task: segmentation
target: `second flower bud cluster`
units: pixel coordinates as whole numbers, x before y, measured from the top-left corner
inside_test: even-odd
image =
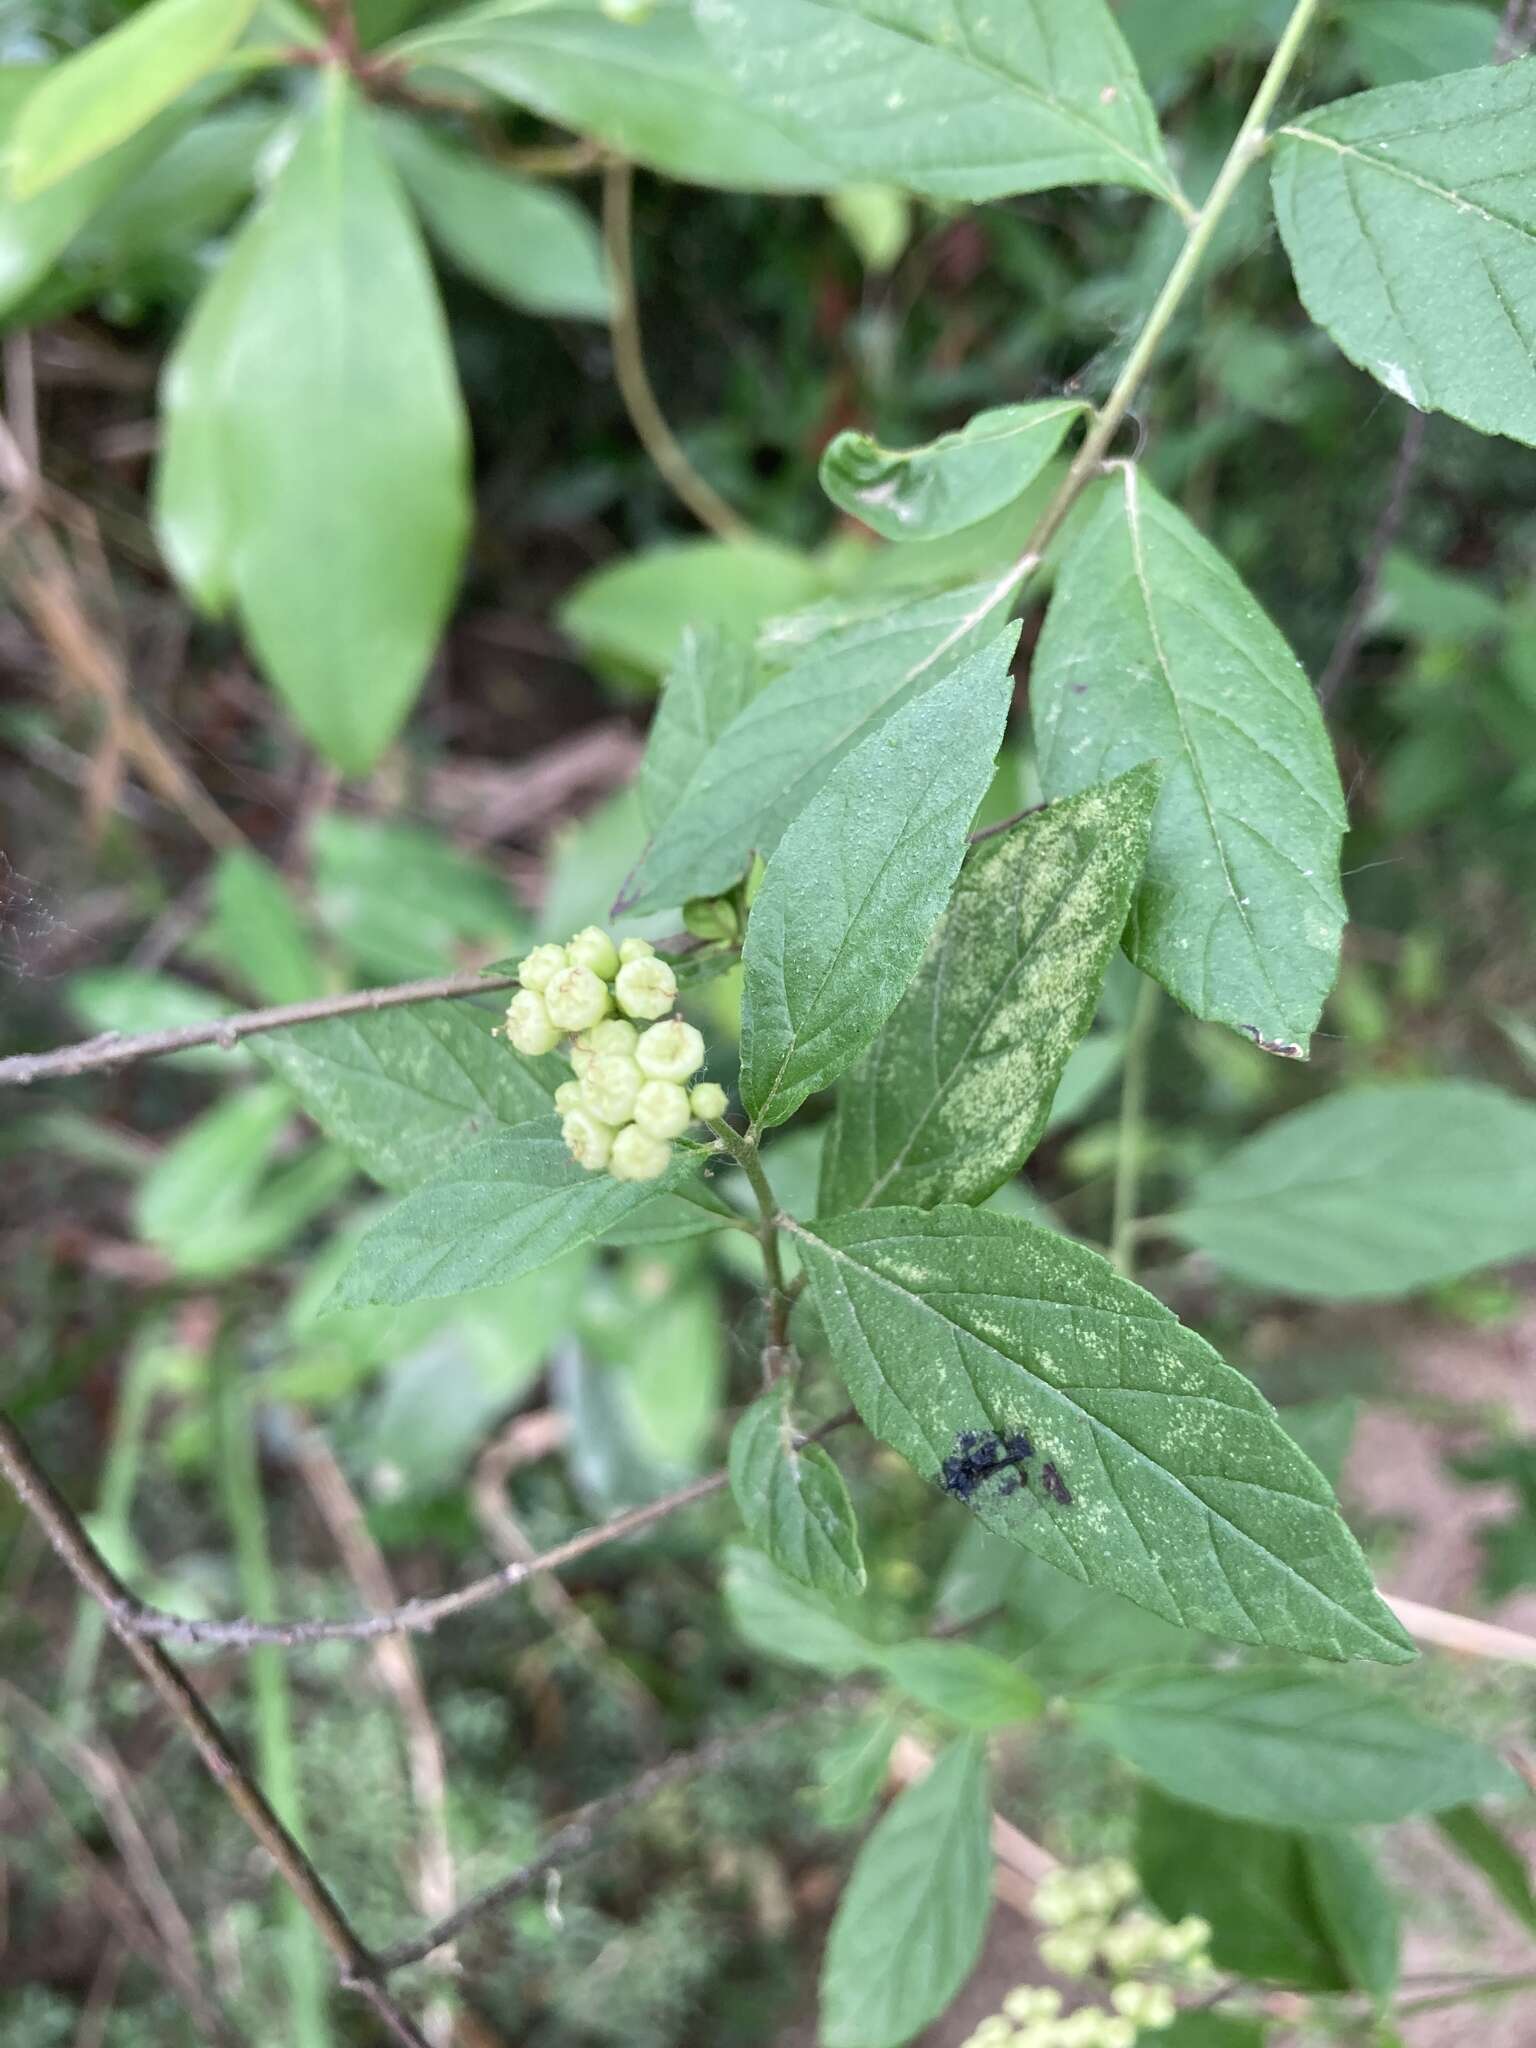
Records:
[[[690,1085],[704,1062],[702,1034],[680,1018],[666,1016],[678,994],[675,976],[647,940],[627,939],[617,947],[607,933],[591,926],[564,945],[540,945],[519,964],[520,989],[507,1008],[506,1036],[517,1051],[532,1056],[550,1052],[569,1034],[574,1079],[555,1090],[566,1148],[581,1167],[628,1181],[652,1180],[665,1172],[674,1142],[694,1120],[718,1119],[726,1109],[725,1091],[710,1082]]]

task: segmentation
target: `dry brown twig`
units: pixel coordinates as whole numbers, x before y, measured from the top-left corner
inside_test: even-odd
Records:
[[[333,1955],[341,1981],[368,2005],[400,2048],[431,2048],[386,1990],[376,1958],[363,1943],[305,1852],[284,1826],[235,1753],[208,1707],[164,1649],[136,1633],[126,1618],[133,1601],[81,1527],[76,1516],[32,1458],[24,1440],[7,1417],[0,1415],[0,1471],[82,1590],[102,1607],[114,1632],[143,1677],[193,1745],[212,1778],[268,1856]]]
[[[373,1645],[372,1655],[381,1683],[393,1700],[404,1731],[408,1774],[419,1823],[418,1853],[409,1886],[419,1912],[435,1920],[452,1912],[456,1902],[456,1876],[448,1827],[448,1790],[445,1757],[414,1647],[408,1637],[388,1636]],[[328,1443],[317,1430],[305,1430],[299,1441],[296,1460],[316,1507],[361,1598],[374,1611],[387,1611],[399,1602],[385,1559],[370,1531],[362,1509]],[[427,2003],[421,2028],[433,2048],[451,2048],[455,2027],[453,2001],[440,1997]],[[456,1964],[450,1949],[440,1960],[441,1967],[452,1971]]]
[[[566,1418],[548,1410],[513,1417],[482,1451],[471,1474],[470,1501],[478,1523],[490,1548],[507,1563],[530,1564],[538,1552],[511,1507],[506,1485],[514,1471],[545,1456],[566,1439]],[[530,1581],[530,1597],[553,1630],[566,1642],[591,1675],[611,1683],[628,1704],[644,1736],[654,1739],[658,1729],[657,1701],[609,1646],[601,1632],[554,1575],[541,1575]]]
[[[42,1079],[71,1078],[201,1046],[231,1048],[244,1038],[311,1022],[436,1000],[465,998],[513,987],[516,975],[469,972],[239,1013],[206,1024],[128,1036],[112,1032],[42,1054],[22,1054],[0,1059],[0,1085],[25,1086]]]

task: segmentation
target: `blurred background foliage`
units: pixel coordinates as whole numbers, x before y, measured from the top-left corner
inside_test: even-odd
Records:
[[[167,575],[149,510],[158,377],[305,75],[257,76],[121,184],[5,315],[6,421],[60,495],[46,550],[21,518],[3,526],[4,1050],[478,965],[601,916],[644,837],[629,785],[656,680],[688,619],[746,625],[823,597],[881,602],[911,568],[826,504],[815,471],[829,437],[850,424],[905,446],[1005,401],[1105,390],[1172,257],[1177,224],[1136,195],[1097,189],[946,210],[877,188],[773,198],[639,177],[633,225],[647,364],[664,415],[752,539],[701,537],[635,440],[602,321],[531,312],[484,262],[437,259],[453,354],[472,425],[474,524],[462,586],[413,715],[370,774],[343,778],[315,755],[229,625],[195,615]],[[736,1237],[579,1256],[491,1296],[317,1321],[315,1307],[380,1198],[249,1052],[200,1051],[12,1099],[4,1124],[0,1395],[146,1596],[185,1611],[352,1612],[360,1599],[318,1505],[302,1447],[322,1424],[403,1595],[455,1582],[521,1540],[540,1547],[720,1462],[728,1416],[754,1391],[758,1311]],[[1295,1069],[1164,1010],[1141,1164],[1154,1212],[1260,1120],[1343,1081],[1476,1072],[1529,1096],[1536,1078],[1536,516],[1528,451],[1432,418],[1331,715],[1351,801],[1347,959],[1311,1069]],[[366,2039],[361,2021],[325,1994],[236,1825],[164,1732],[10,1510],[0,1506],[0,1801],[7,1843],[0,2032],[28,2048],[100,2038],[117,2048],[215,2039],[158,1959],[184,1938],[212,1995],[251,2041]],[[835,1725],[812,1718],[724,1771],[635,1811],[596,1855],[462,1946],[483,2039],[557,2047],[790,2039],[851,1840],[804,1789]],[[801,1694],[805,1676],[758,1654],[722,1612],[715,1563],[735,1517],[720,1498],[572,1571],[546,1598],[505,1600],[416,1645],[450,1767],[449,1830],[464,1891],[533,1850],[544,1822],[655,1758]],[[1147,1278],[1283,1404],[1327,1399],[1326,1428],[1362,1431],[1345,1498],[1390,1583],[1454,1606],[1536,1589],[1536,1320],[1527,1273],[1459,1280],[1392,1309],[1318,1308],[1244,1290],[1152,1236]],[[1256,178],[1238,204],[1133,422],[1147,468],[1230,557],[1316,675],[1326,670],[1388,500],[1408,417],[1303,319]],[[367,1933],[388,1937],[419,1857],[405,1736],[364,1652],[342,1644],[274,1663],[203,1662],[219,1711],[288,1793],[311,1850]],[[1194,195],[1214,174],[1284,10],[1265,0],[1125,0],[1118,10]],[[1289,105],[1487,60],[1498,11],[1470,0],[1349,0],[1315,39]],[[878,1445],[843,1448],[880,1614],[913,1626],[965,1581],[964,1520]],[[1099,1241],[1107,1234],[1127,978],[1116,974],[1020,1201]],[[1076,1741],[1048,1734],[1012,1761],[1007,1810],[1065,1854],[1124,1844],[1128,1783]],[[150,1930],[112,1903],[121,1845],[69,1743],[85,1740],[129,1775],[172,1897]],[[97,0],[0,0],[0,91],[132,12]],[[1088,1637],[1032,1578],[1011,1593],[1006,1640],[1114,1662],[1149,1651],[1097,1618]],[[1492,1738],[1529,1727],[1529,1695],[1512,1680],[1435,1668],[1409,1682]],[[1005,555],[1033,517],[1034,497],[926,557],[957,579]],[[1440,1874],[1424,1907],[1441,1955],[1483,1955],[1489,1921]],[[1022,715],[987,814],[1008,817],[1036,795]],[[365,42],[451,11],[406,0],[360,0]],[[815,1128],[773,1150],[790,1207],[814,1188]],[[496,1523],[471,1480],[494,1452],[515,1524]],[[727,1055],[731,1002],[713,984],[697,1014]],[[532,117],[496,110],[508,148],[551,139]],[[559,180],[597,237],[597,179]]]

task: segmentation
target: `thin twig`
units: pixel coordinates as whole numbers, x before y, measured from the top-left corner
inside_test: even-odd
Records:
[[[438,1918],[455,1909],[457,1886],[448,1822],[448,1781],[444,1753],[415,1651],[408,1637],[390,1636],[373,1645],[372,1656],[381,1682],[394,1701],[405,1735],[406,1759],[413,1801],[419,1820],[419,1839],[411,1887],[417,1908],[425,1917]],[[301,1435],[297,1453],[298,1466],[349,1575],[364,1602],[375,1611],[386,1611],[399,1603],[386,1561],[368,1526],[364,1512],[327,1440],[312,1428]],[[435,2048],[450,2048],[455,2031],[452,2000],[438,1996],[423,2012],[422,2031]],[[451,1954],[443,1959],[444,1968],[453,1968]]]
[[[216,1784],[267,1854],[335,1957],[344,1984],[358,1992],[401,2048],[429,2048],[417,2027],[394,2003],[382,1985],[376,1963],[307,1856],[281,1822],[236,1755],[218,1722],[180,1669],[159,1644],[144,1639],[130,1623],[133,1600],[92,1543],[71,1509],[36,1462],[10,1418],[0,1414],[0,1471],[75,1581],[101,1604],[131,1660],[192,1743]]]
[[[1399,535],[1426,442],[1427,416],[1410,405],[1407,412],[1388,489],[1360,573],[1355,592],[1317,686],[1318,701],[1325,707],[1331,705],[1342,685],[1352,671],[1378,597],[1387,559]]]
[[[396,1633],[430,1633],[440,1622],[491,1601],[542,1573],[551,1571],[657,1523],[726,1487],[729,1476],[721,1469],[658,1500],[627,1511],[583,1531],[526,1562],[513,1561],[448,1593],[406,1601],[391,1612],[346,1620],[306,1620],[263,1622],[245,1618],[212,1622],[173,1614],[128,1600],[116,1619],[132,1633],[148,1638],[245,1650],[265,1645],[293,1648],[329,1641],[371,1641]]]
[[[544,1415],[516,1415],[481,1452],[471,1474],[470,1503],[489,1548],[506,1562],[531,1563],[538,1551],[509,1504],[507,1485],[512,1473],[543,1455],[566,1436],[565,1418],[547,1410]],[[600,1629],[553,1575],[534,1579],[529,1598],[591,1676],[609,1685],[620,1696],[642,1736],[641,1755],[655,1755],[660,1749],[657,1700],[630,1668],[612,1652]]]
[[[516,985],[515,974],[462,973],[234,1014],[199,1025],[133,1035],[110,1033],[45,1053],[16,1055],[0,1060],[0,1085],[24,1086],[41,1079],[68,1078],[210,1044],[228,1050],[246,1037],[335,1017],[376,1011],[417,1003],[492,993]]]
[[[703,526],[723,540],[739,541],[753,537],[751,528],[694,467],[674,435],[658,403],[645,364],[634,273],[632,224],[633,168],[626,160],[609,163],[604,172],[603,233],[612,293],[611,338],[616,379],[638,439],[671,489]]]
[[[294,1648],[325,1641],[371,1641],[391,1634],[429,1632],[444,1619],[477,1607],[524,1583],[655,1524],[729,1486],[729,1473],[723,1468],[658,1499],[626,1511],[581,1532],[526,1561],[515,1560],[448,1593],[410,1600],[386,1613],[339,1621],[311,1620],[264,1622],[243,1618],[219,1622],[175,1615],[138,1602],[121,1587],[112,1614],[114,1625],[136,1636],[245,1650],[261,1646]],[[799,1445],[817,1443],[857,1418],[851,1408],[795,1441]]]
[[[1405,1598],[1384,1594],[1386,1603],[1412,1635],[1420,1642],[1463,1655],[1536,1667],[1536,1638],[1504,1626],[1434,1608]]]
[[[667,1788],[717,1769],[735,1755],[819,1712],[862,1698],[868,1690],[867,1680],[848,1680],[716,1737],[689,1751],[679,1752],[637,1775],[623,1786],[580,1807],[553,1832],[533,1858],[464,1902],[453,1914],[415,1936],[381,1951],[376,1960],[379,1971],[386,1975],[419,1962],[443,1944],[459,1937],[472,1922],[524,1896],[551,1871],[591,1850],[601,1832],[631,1808],[648,1802]]]
[[[73,1735],[8,1680],[0,1679],[0,1695],[10,1719],[29,1728],[38,1742],[66,1764],[92,1794],[130,1880],[136,1902],[150,1922],[163,1948],[163,1972],[205,2032],[227,2040],[230,2032],[201,1980],[193,1934],[164,1876],[134,1806],[127,1770],[103,1744],[90,1744]]]

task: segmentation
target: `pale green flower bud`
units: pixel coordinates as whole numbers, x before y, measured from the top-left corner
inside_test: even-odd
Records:
[[[1037,1986],[1019,1986],[1007,1994],[1002,2001],[1002,2010],[1005,2015],[1019,2024],[1052,2019],[1059,2013],[1063,2001],[1060,1992],[1053,1987]]]
[[[685,1090],[675,1082],[652,1080],[640,1087],[633,1109],[633,1118],[636,1125],[657,1139],[670,1140],[680,1136],[692,1119],[688,1096]]]
[[[1138,1912],[1128,1914],[1105,1933],[1102,1943],[1102,1955],[1115,1974],[1128,1975],[1165,1956],[1166,1925],[1150,1914]]]
[[[620,963],[618,950],[609,935],[599,927],[590,926],[577,933],[565,947],[570,964],[586,967],[605,980],[611,980],[616,973]]]
[[[716,1083],[706,1082],[697,1085],[690,1091],[689,1102],[693,1117],[703,1121],[717,1122],[726,1115],[728,1100],[725,1090]]]
[[[1098,1866],[1099,1877],[1111,1895],[1111,1905],[1116,1906],[1126,1903],[1140,1892],[1140,1881],[1133,1865],[1126,1858],[1107,1859]]]
[[[543,944],[536,947],[518,963],[518,977],[525,989],[542,992],[554,975],[567,965],[566,948],[555,944]]]
[[[1097,2048],[1136,2048],[1139,2030],[1135,2022],[1126,2017],[1105,2017],[1097,2032]]]
[[[565,1114],[587,1107],[580,1083],[574,1080],[562,1084],[555,1090],[554,1101],[556,1109]]]
[[[523,989],[513,996],[507,1007],[505,1031],[508,1041],[519,1053],[533,1057],[549,1053],[559,1043],[561,1032],[550,1016],[542,995],[531,989]]]
[[[1092,1968],[1097,1951],[1099,1928],[1067,1927],[1043,1936],[1038,1944],[1040,1955],[1050,1969],[1060,1975],[1074,1978],[1084,1975]]]
[[[1082,1909],[1078,1886],[1078,1872],[1068,1868],[1059,1868],[1048,1873],[1040,1882],[1035,1891],[1030,1908],[1033,1917],[1041,1924],[1050,1927],[1064,1926],[1079,1917]]]
[[[614,1133],[611,1127],[583,1109],[578,1109],[568,1114],[562,1124],[562,1136],[573,1159],[586,1170],[596,1172],[608,1165],[614,1142]]]
[[[969,2038],[968,2048],[1010,2048],[1013,2038],[1013,2029],[1006,2020],[996,2014],[981,2020]]]
[[[621,1010],[630,1017],[648,1019],[661,1018],[671,1009],[677,995],[677,984],[672,969],[660,959],[646,956],[627,961],[619,968],[614,987],[614,992]]]
[[[1211,1939],[1212,1927],[1208,1920],[1198,1915],[1188,1915],[1171,1927],[1165,1940],[1165,1954],[1170,1960],[1189,1961],[1207,1947]]]
[[[619,1181],[642,1182],[657,1179],[665,1172],[671,1157],[671,1146],[632,1123],[624,1127],[614,1138],[609,1166],[613,1177]]]
[[[594,1054],[580,1083],[584,1106],[592,1113],[613,1126],[624,1125],[635,1115],[637,1097],[641,1094],[644,1077],[633,1059],[626,1054]]]
[[[641,1034],[634,1055],[641,1069],[650,1079],[678,1083],[687,1081],[704,1063],[705,1048],[702,1036],[694,1026],[680,1019],[671,1019],[655,1024]]]
[[[1101,2007],[1091,2006],[1081,2008],[1050,2024],[1049,2036],[1054,2048],[1097,2048],[1101,2027],[1109,2016]]]
[[[639,1032],[634,1024],[620,1018],[609,1018],[582,1034],[577,1042],[597,1055],[627,1054],[632,1056],[639,1039]]]
[[[582,966],[568,966],[552,977],[542,994],[551,1020],[564,1032],[581,1032],[597,1024],[607,1015],[610,1005],[609,991],[602,980],[589,968]]]
[[[1110,1995],[1115,2011],[1141,2029],[1160,2030],[1171,2025],[1176,2017],[1176,2002],[1167,1986],[1157,1982],[1131,1981],[1115,1985]]]
[[[625,964],[654,956],[655,948],[651,941],[638,937],[628,937],[621,941],[618,949],[620,961]]]
[[[578,1080],[583,1079],[596,1055],[578,1038],[572,1045],[570,1051],[570,1064]]]

